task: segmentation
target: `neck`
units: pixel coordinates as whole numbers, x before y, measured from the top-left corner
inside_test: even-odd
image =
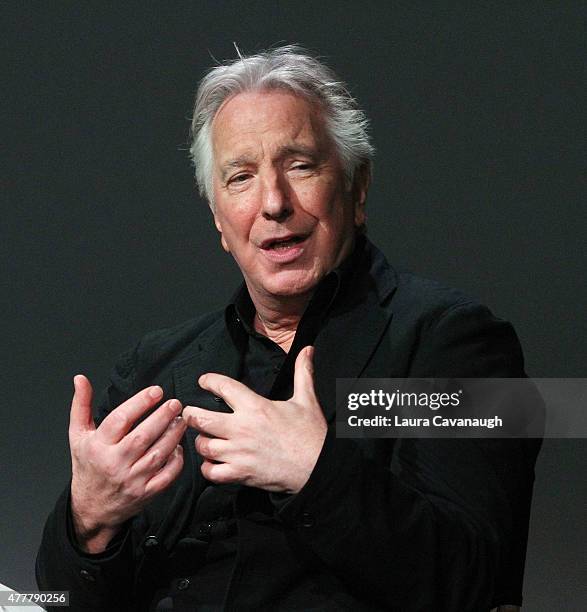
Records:
[[[254,304],[256,312],[254,319],[254,327],[257,332],[266,336],[281,347],[285,352],[289,352],[300,320],[311,297],[311,293],[289,298],[279,299],[273,296],[268,299],[263,299],[250,292],[251,298]]]

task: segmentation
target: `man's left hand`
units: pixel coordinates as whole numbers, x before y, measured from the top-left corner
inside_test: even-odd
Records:
[[[199,377],[200,386],[220,397],[235,411],[229,414],[188,406],[183,410],[183,417],[189,425],[200,432],[196,439],[196,450],[204,459],[201,469],[204,478],[215,483],[240,483],[274,492],[297,493],[307,482],[319,456],[327,430],[327,425],[314,390],[313,373],[313,347],[307,346],[299,353],[295,363],[294,384],[294,395],[287,401],[275,401],[264,398],[236,380],[220,374],[209,373]]]

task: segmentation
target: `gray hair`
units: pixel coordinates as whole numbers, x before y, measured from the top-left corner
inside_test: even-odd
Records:
[[[370,176],[374,150],[367,131],[369,122],[365,114],[358,106],[345,85],[330,68],[298,46],[288,45],[249,56],[242,56],[237,47],[238,59],[213,68],[205,75],[198,88],[191,128],[191,138],[190,155],[195,168],[196,179],[201,196],[207,199],[214,210],[212,183],[213,171],[212,122],[223,102],[234,95],[245,92],[280,89],[289,91],[319,103],[323,110],[327,132],[334,143],[343,166],[347,185],[351,187],[356,171],[363,167]]]

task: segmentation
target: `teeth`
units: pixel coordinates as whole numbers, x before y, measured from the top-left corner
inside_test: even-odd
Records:
[[[271,247],[274,249],[281,250],[279,249],[284,249],[288,248],[297,242],[293,240],[289,240],[282,242],[276,243]]]
[[[276,242],[270,245],[270,248],[273,249],[277,250],[284,249],[288,248],[295,244],[299,243],[302,239],[297,237],[286,241]]]

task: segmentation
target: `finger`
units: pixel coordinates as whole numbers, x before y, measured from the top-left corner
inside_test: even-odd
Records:
[[[231,438],[232,429],[232,425],[234,421],[234,414],[221,413],[192,406],[186,406],[183,411],[182,415],[189,427],[193,427],[200,432],[213,437],[227,439]]]
[[[147,449],[156,442],[168,429],[175,419],[181,412],[182,406],[178,399],[170,399],[159,407],[133,430],[126,435],[120,442],[124,454],[132,464],[142,457]],[[170,453],[177,441],[169,449]]]
[[[177,416],[171,422],[167,428],[152,446],[151,446],[135,461],[130,470],[131,476],[140,475],[151,477],[158,471],[167,460],[174,449],[180,442],[182,437],[185,432],[187,425],[185,421],[181,416]]]
[[[227,463],[215,463],[205,460],[201,466],[201,472],[205,479],[216,484],[221,484],[239,482],[239,480],[232,465]]]
[[[156,386],[143,389],[109,413],[98,428],[98,432],[102,438],[104,442],[112,444],[118,442],[130,431],[137,419],[160,401],[163,395],[162,387]]]
[[[296,359],[294,375],[294,398],[298,400],[311,399],[315,399],[314,380],[314,374],[313,361],[314,347],[308,346],[301,350]]]
[[[145,495],[149,497],[153,496],[167,488],[179,475],[183,466],[183,446],[177,445],[169,457],[163,468],[156,473],[145,485]]]
[[[225,440],[214,438],[201,434],[196,437],[195,444],[196,451],[203,457],[208,460],[216,462],[224,462],[227,458],[227,454],[231,448],[231,443]]]
[[[74,378],[74,393],[71,404],[69,428],[70,433],[77,433],[96,430],[92,415],[92,403],[93,391],[92,386],[88,378],[83,375],[76,375]]]
[[[235,412],[244,405],[257,403],[261,397],[246,386],[240,382],[227,376],[215,373],[209,373],[203,375],[199,378],[198,383],[202,388],[207,390],[222,398]]]

